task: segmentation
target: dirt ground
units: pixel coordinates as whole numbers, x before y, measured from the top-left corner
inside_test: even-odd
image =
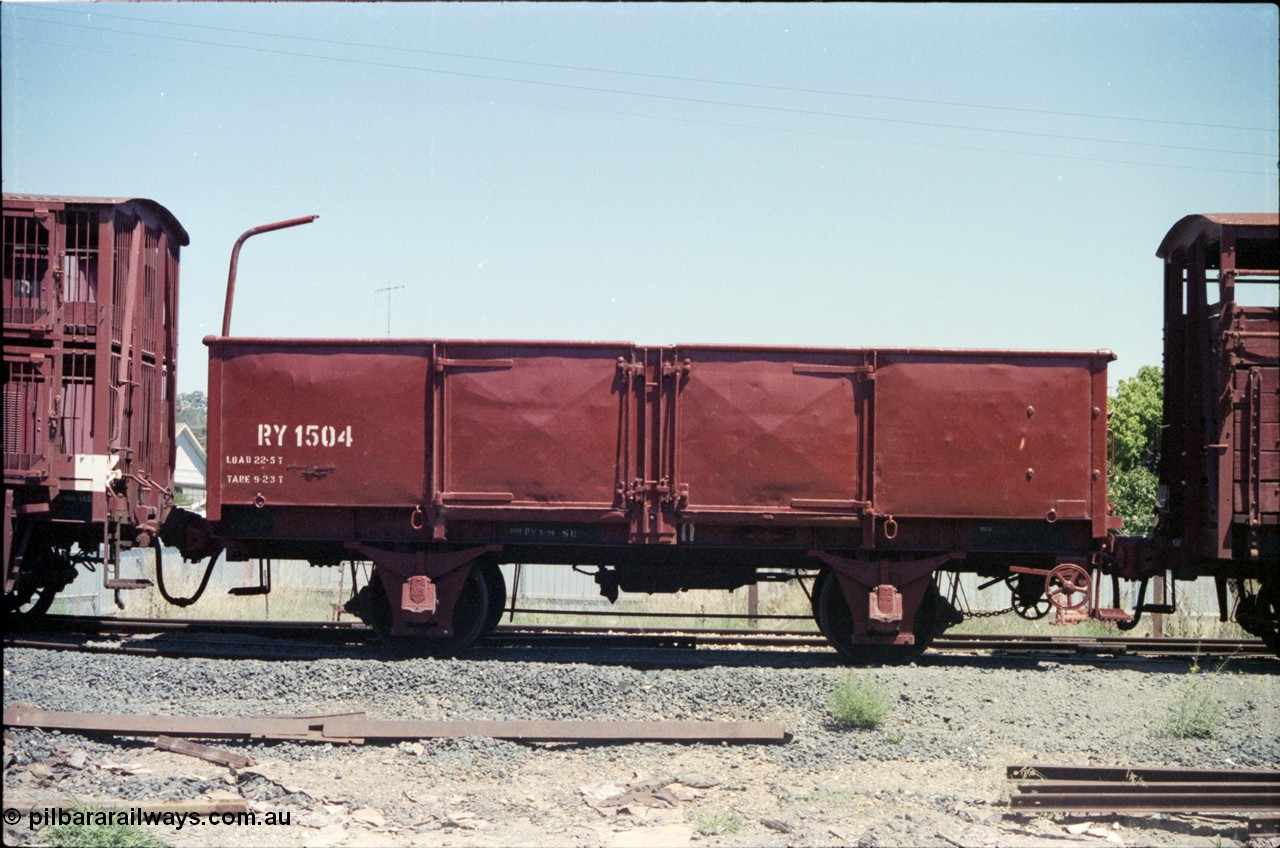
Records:
[[[258,823],[151,828],[174,848],[235,845],[335,847],[340,846],[575,846],[796,845],[1089,846],[1206,846],[1237,843],[1241,820],[1157,816],[1091,817],[1011,814],[1006,804],[1011,786],[1004,776],[1004,764],[1024,760],[1027,752],[1015,749],[985,762],[962,763],[951,761],[833,763],[830,771],[798,773],[754,757],[741,748],[706,746],[618,746],[590,749],[538,746],[511,775],[436,778],[416,764],[422,742],[393,746],[328,748],[312,759],[263,760],[239,772],[177,754],[140,747],[120,752],[115,762],[99,755],[90,756],[82,768],[126,773],[142,781],[223,783],[225,790],[204,793],[204,797],[263,797],[249,803]],[[59,762],[42,770],[29,770],[7,786],[5,807],[47,803],[58,795]],[[6,843],[42,844],[41,832],[7,829]],[[271,813],[283,823],[266,824]],[[73,756],[76,737],[67,737]]]

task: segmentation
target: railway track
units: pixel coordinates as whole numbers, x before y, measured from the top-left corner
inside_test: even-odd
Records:
[[[377,637],[369,627],[356,622],[274,622],[119,618],[111,617],[51,616],[5,632],[5,647],[166,656],[248,656],[267,659],[290,658],[301,654],[381,647]],[[738,629],[730,628],[673,630],[669,628],[503,624],[485,641],[484,647],[655,649],[684,650],[731,648],[750,649],[828,649],[827,641],[816,632],[797,629]],[[1272,656],[1261,640],[1203,639],[1156,637],[1095,637],[943,634],[934,641],[931,651],[946,653],[1082,657],[1263,658]]]
[[[1166,768],[1155,766],[1113,767],[1058,765],[1011,766],[1007,767],[1007,779],[1020,781],[1010,798],[1011,810],[1030,813],[1056,812],[1069,813],[1159,813],[1204,814],[1253,812],[1271,814],[1280,813],[1280,771],[1267,770]]]

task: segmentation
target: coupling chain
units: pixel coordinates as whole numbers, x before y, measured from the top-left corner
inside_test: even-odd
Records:
[[[1001,616],[1007,613],[1015,611],[1015,607],[1012,605],[1008,607],[1000,610],[976,612],[967,609],[964,613],[966,618],[984,618]]]

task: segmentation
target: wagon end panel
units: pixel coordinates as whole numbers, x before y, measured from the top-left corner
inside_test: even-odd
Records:
[[[1165,342],[1164,351],[1164,409],[1159,477],[1161,500],[1156,532],[1166,549],[1159,562],[1182,576],[1219,574],[1227,562],[1244,574],[1267,573],[1267,565],[1280,556],[1280,487],[1280,452],[1277,396],[1280,314],[1274,295],[1280,270],[1280,231],[1276,214],[1225,213],[1187,216],[1173,226],[1156,252],[1164,261]]]
[[[927,354],[881,353],[877,369],[874,421],[874,501],[876,512],[896,516],[1058,522],[1088,522],[1094,538],[1106,533],[1106,364],[1111,355]]]
[[[210,397],[208,518],[226,519],[229,510],[275,517],[277,512],[300,507],[316,510],[373,508],[403,510],[406,522],[423,508],[428,438],[429,345],[408,343],[329,342],[205,339],[210,348]],[[260,523],[274,534],[280,526],[264,518]],[[225,527],[236,536],[234,521]]]
[[[863,410],[869,396],[870,367],[865,353],[850,351],[790,350],[682,347],[674,359],[684,370],[677,399],[678,421],[674,472],[684,503],[682,517],[688,522],[771,521],[856,523],[865,507]]]

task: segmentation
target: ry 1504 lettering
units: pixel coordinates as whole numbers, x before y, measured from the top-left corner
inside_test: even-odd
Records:
[[[338,446],[351,447],[353,443],[352,427],[339,425],[298,424],[291,427],[287,425],[259,424],[257,428],[257,445],[264,447],[283,447],[287,446],[304,447],[329,447]]]

